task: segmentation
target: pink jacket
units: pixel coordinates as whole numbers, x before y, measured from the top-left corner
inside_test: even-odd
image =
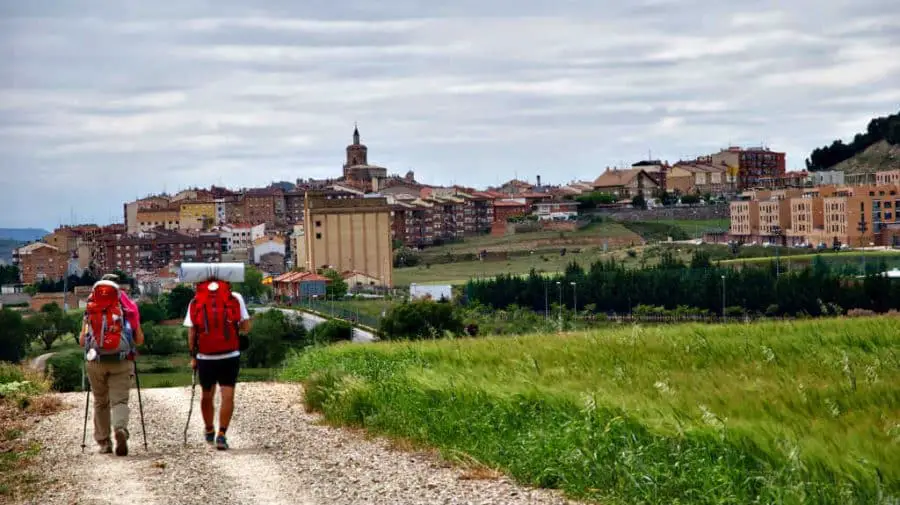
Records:
[[[120,290],[120,302],[122,305],[125,313],[125,317],[134,332],[140,325],[140,316],[138,307],[134,301],[128,296],[124,290]]]

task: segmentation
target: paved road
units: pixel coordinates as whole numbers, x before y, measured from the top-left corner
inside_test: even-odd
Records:
[[[43,372],[45,369],[47,360],[55,354],[54,352],[50,352],[41,355],[33,359],[30,363],[31,368],[37,371]]]
[[[127,458],[98,454],[92,439],[92,420],[87,421],[87,449],[83,454],[80,447],[84,417],[84,394],[76,393],[58,395],[70,408],[44,419],[28,435],[40,442],[41,452],[34,473],[43,479],[43,492],[24,503],[46,505],[386,505],[453,504],[562,505],[567,503],[558,493],[524,488],[490,472],[484,475],[451,466],[432,456],[400,451],[386,441],[326,426],[319,417],[304,411],[301,385],[243,382],[237,387],[235,416],[228,432],[231,450],[223,452],[208,447],[202,440],[202,421],[199,414],[199,398],[196,398],[186,446],[183,441],[183,431],[191,400],[190,388],[162,388],[143,391],[143,402],[149,449],[143,447],[136,394],[131,393],[130,453]]]
[[[326,319],[311,313],[299,310],[287,309],[275,309],[280,310],[287,315],[294,318],[301,317],[305,328],[309,330],[326,321]],[[353,334],[353,342],[364,343],[372,342],[378,339],[370,332],[354,327]],[[257,312],[263,312],[274,309],[273,307],[261,307],[254,310]]]

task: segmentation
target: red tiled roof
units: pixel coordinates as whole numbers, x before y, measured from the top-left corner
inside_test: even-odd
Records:
[[[494,202],[494,206],[507,207],[527,207],[526,203],[517,202],[515,201],[502,200],[498,200]]]

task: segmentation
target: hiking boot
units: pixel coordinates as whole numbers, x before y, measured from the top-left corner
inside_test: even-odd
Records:
[[[212,431],[206,431],[205,434],[205,442],[211,445],[215,443],[215,438],[216,434],[215,430],[210,430]]]
[[[219,433],[215,440],[217,450],[226,450],[228,449],[228,445],[226,437],[223,433]]]
[[[127,430],[123,429],[117,429],[115,432],[115,437],[116,443],[115,452],[116,456],[127,456],[128,452],[128,448],[127,444],[128,434]]]
[[[113,451],[112,444],[109,440],[105,440],[98,443],[99,447],[99,454],[111,454]]]

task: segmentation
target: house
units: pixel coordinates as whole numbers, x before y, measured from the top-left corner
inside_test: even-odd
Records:
[[[529,213],[530,207],[524,199],[506,199],[502,200],[494,200],[494,222],[506,223],[510,218],[523,216]]]
[[[351,291],[356,291],[371,287],[384,285],[381,280],[361,272],[351,271],[345,271],[340,275]]]
[[[539,220],[575,220],[578,216],[578,209],[579,203],[572,201],[552,201],[548,202],[540,202],[535,205],[535,213]]]
[[[288,272],[273,278],[272,283],[275,296],[280,299],[293,300],[318,297],[324,297],[327,292],[327,286],[329,279],[323,276],[310,272]]]
[[[660,184],[647,172],[640,168],[635,168],[623,170],[607,168],[605,172],[596,179],[593,184],[594,191],[614,195],[621,199],[629,199],[640,194],[648,196],[660,188]]]

